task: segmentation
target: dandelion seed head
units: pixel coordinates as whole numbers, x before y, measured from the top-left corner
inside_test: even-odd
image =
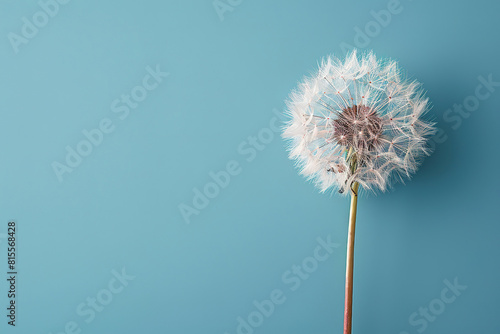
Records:
[[[372,52],[360,55],[354,50],[344,60],[331,56],[324,59],[315,75],[304,79],[292,93],[287,101],[287,113],[290,118],[282,134],[289,142],[290,158],[295,160],[302,174],[314,182],[321,190],[336,189],[345,194],[351,183],[358,182],[365,190],[385,191],[396,181],[402,181],[416,172],[424,157],[431,152],[426,142],[435,132],[434,124],[425,119],[428,108],[428,102],[418,82],[407,80],[395,61],[388,59],[377,59]]]

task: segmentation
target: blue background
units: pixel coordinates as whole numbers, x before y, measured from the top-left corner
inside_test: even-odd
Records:
[[[251,161],[237,149],[268,126],[302,76],[314,71],[320,58],[331,53],[342,55],[342,43],[374,50],[378,56],[396,58],[412,77],[423,83],[433,106],[433,112],[446,137],[412,180],[383,195],[363,195],[359,202],[354,291],[353,333],[416,333],[424,327],[409,324],[409,316],[440,296],[446,279],[468,287],[425,328],[426,333],[457,333],[498,332],[500,270],[498,264],[499,217],[498,134],[500,95],[499,86],[454,130],[454,123],[443,119],[446,110],[474,95],[480,76],[500,81],[498,26],[499,2],[489,0],[459,1],[401,0],[400,11],[377,30],[372,12],[387,9],[389,1],[243,1],[219,17],[211,1],[70,1],[16,53],[7,35],[12,32],[20,35],[23,21],[41,10],[37,1],[3,0],[0,4],[0,83],[2,114],[0,125],[0,232],[6,233],[8,219],[18,222],[18,323],[15,330],[6,324],[7,281],[0,283],[2,333],[61,333],[68,322],[75,321],[83,333],[237,333],[238,317],[247,318],[255,309],[252,301],[269,299],[272,289],[282,290],[287,300],[253,332],[257,333],[342,333],[345,254],[349,200],[336,195],[322,194],[296,172],[277,133]],[[74,148],[83,139],[82,130],[95,129],[103,118],[111,119],[116,129],[60,183],[52,167],[54,160],[64,164],[67,144]],[[211,182],[210,172],[221,171],[232,160],[239,162],[241,172],[186,224],[179,209],[181,203],[192,206],[194,191]],[[111,102],[143,82],[147,65],[171,73],[124,121],[110,109]],[[328,237],[340,245],[294,292],[281,275],[313,254],[317,237]],[[75,312],[78,305],[107,288],[113,270],[123,270],[136,277],[89,323]],[[356,27],[362,30],[375,26],[365,42],[356,44]],[[6,273],[6,241],[3,233],[0,260]]]

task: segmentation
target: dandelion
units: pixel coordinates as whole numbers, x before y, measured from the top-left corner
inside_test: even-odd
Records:
[[[317,72],[312,76],[305,78],[296,90],[291,93],[287,105],[287,113],[290,118],[282,135],[289,140],[289,156],[296,161],[301,173],[316,184],[322,192],[329,190],[336,190],[344,195],[351,194],[351,200],[346,273],[346,297],[344,327],[344,334],[351,334],[353,261],[354,239],[358,192],[359,188],[372,192],[383,192],[390,188],[396,181],[403,181],[417,171],[424,157],[431,153],[426,141],[435,133],[434,124],[424,119],[428,108],[428,102],[418,82],[407,80],[395,61],[388,59],[377,59],[371,51],[360,56],[354,51],[343,60],[331,56],[322,61]]]

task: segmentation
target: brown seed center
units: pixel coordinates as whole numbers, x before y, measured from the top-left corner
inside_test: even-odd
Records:
[[[340,145],[353,148],[359,153],[373,150],[379,145],[382,134],[382,120],[373,109],[364,105],[355,105],[344,109],[339,115],[338,118],[333,121],[334,130],[333,137],[337,142]]]

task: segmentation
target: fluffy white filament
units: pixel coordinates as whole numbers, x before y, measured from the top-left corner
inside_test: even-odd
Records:
[[[365,190],[386,191],[394,180],[402,181],[416,171],[424,156],[431,154],[426,141],[435,131],[434,124],[422,118],[428,109],[428,101],[417,81],[406,81],[396,62],[391,60],[377,60],[372,52],[358,56],[354,50],[344,61],[332,56],[323,60],[316,74],[303,80],[297,89],[291,93],[287,105],[287,113],[290,118],[282,135],[290,140],[290,158],[296,160],[302,174],[314,181],[321,190],[337,189],[346,194],[352,182],[358,182]],[[352,153],[356,155],[356,168],[352,168]],[[344,135],[350,136],[350,145],[343,141]]]

